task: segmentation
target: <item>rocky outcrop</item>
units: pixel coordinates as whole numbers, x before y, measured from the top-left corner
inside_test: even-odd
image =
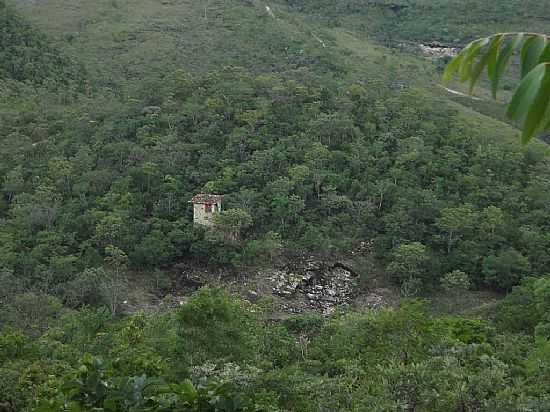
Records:
[[[460,49],[454,47],[450,47],[436,42],[432,42],[434,43],[422,44],[418,46],[423,53],[425,55],[432,58],[453,57],[457,55]]]
[[[314,261],[309,261],[302,267],[273,271],[268,279],[272,282],[272,293],[285,298],[302,300],[303,309],[315,310],[327,314],[333,312],[337,307],[349,305],[354,299],[357,288],[357,276],[353,269],[342,263],[330,264]]]

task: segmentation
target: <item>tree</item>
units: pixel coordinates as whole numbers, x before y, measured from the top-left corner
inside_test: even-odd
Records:
[[[221,289],[202,288],[194,294],[186,304],[181,307],[177,314],[181,351],[189,359],[197,359],[203,361],[209,358],[233,360],[248,359],[255,356],[258,342],[253,332],[258,326],[256,316],[248,303],[231,297],[228,292]]]
[[[143,267],[155,267],[165,264],[170,261],[175,254],[175,248],[165,234],[158,230],[153,230],[143,238],[141,242],[137,245],[134,252],[131,256],[133,261]]]
[[[15,295],[12,302],[0,311],[0,324],[15,327],[28,335],[38,337],[54,324],[58,321],[64,309],[62,304],[55,298],[49,295],[33,293],[32,292]]]
[[[536,33],[501,33],[475,40],[466,46],[447,66],[443,77],[444,83],[448,82],[454,74],[458,74],[462,82],[469,81],[472,92],[482,73],[486,67],[491,86],[492,95],[496,98],[498,88],[513,55],[516,50],[520,50],[521,79],[507,108],[507,116],[519,124],[522,129],[522,143],[527,143],[533,136],[550,128],[550,42],[548,36]]]
[[[471,206],[467,205],[453,208],[446,208],[441,211],[441,217],[437,219],[436,224],[439,229],[445,232],[446,243],[447,245],[447,253],[451,253],[452,248],[457,241],[469,230],[476,224],[477,217]]]
[[[4,179],[2,190],[7,196],[9,203],[14,196],[23,191],[25,182],[22,171],[22,167],[18,167],[8,172]]]
[[[104,298],[111,313],[112,317],[116,316],[122,300],[122,296],[126,290],[127,286],[126,271],[128,264],[128,258],[125,252],[113,245],[108,245],[105,249],[106,256],[105,259],[105,264],[109,271],[109,276],[105,278],[105,279],[101,285],[101,291]]]
[[[541,286],[546,286],[550,285],[550,277],[539,278],[528,277],[522,280],[520,285],[514,287],[503,300],[498,303],[496,315],[496,322],[502,329],[516,333],[522,333],[533,334],[538,324],[544,320],[548,320],[549,308],[550,300],[542,301],[537,291]]]
[[[317,194],[317,198],[320,199],[321,193],[321,187],[326,178],[327,178],[328,172],[327,168],[330,161],[331,153],[325,145],[324,145],[315,141],[305,155],[305,165],[309,168],[314,185]]]
[[[497,232],[504,227],[505,220],[505,216],[503,211],[499,208],[491,205],[484,209],[480,214],[480,220],[479,225],[482,236],[489,241],[494,241],[499,239]]]
[[[408,295],[414,295],[413,289],[418,289],[419,283],[425,272],[425,266],[429,258],[426,246],[419,242],[412,242],[410,243],[404,243],[398,246],[392,253],[393,261],[387,267],[387,271],[402,284],[404,284]]]
[[[262,238],[248,242],[245,249],[245,257],[253,264],[260,262],[268,262],[272,263],[276,256],[280,254],[283,248],[281,236],[278,232],[268,231]]]
[[[470,278],[468,274],[460,270],[455,270],[444,275],[440,280],[441,287],[458,302],[463,293],[470,289],[471,285]],[[452,303],[451,302],[448,309],[453,310]]]
[[[498,254],[488,256],[484,258],[482,263],[483,267],[483,272],[486,282],[491,285],[501,289],[508,290],[519,283],[519,281],[529,273],[529,263],[528,259],[515,249],[511,248],[499,252]]]
[[[78,275],[72,280],[64,284],[62,293],[64,304],[70,307],[79,307],[83,305],[96,305],[105,304],[108,306],[108,300],[106,300],[106,290],[105,283],[109,283],[110,275],[103,267],[97,268],[88,268]]]
[[[449,273],[448,273],[442,277],[441,282],[441,286],[448,292],[453,292],[458,294],[469,289],[471,284],[468,274],[459,270],[455,270]]]
[[[234,242],[240,240],[241,235],[243,230],[251,226],[253,222],[252,218],[249,213],[242,209],[229,209],[216,214],[213,217],[214,228],[222,233],[225,239]]]

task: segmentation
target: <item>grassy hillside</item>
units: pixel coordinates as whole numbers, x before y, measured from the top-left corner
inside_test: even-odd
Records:
[[[262,6],[251,2],[214,0],[208,1],[176,0],[165,1],[155,0],[100,0],[92,3],[84,1],[75,3],[63,0],[47,0],[39,2],[14,2],[20,11],[39,27],[51,35],[71,53],[85,63],[94,79],[102,83],[126,81],[130,83],[141,80],[158,78],[179,68],[195,73],[201,73],[226,65],[244,66],[253,71],[299,72],[304,68],[318,72],[327,71],[331,64],[320,51],[321,46],[308,32],[284,19],[273,19]]]
[[[447,44],[462,45],[474,38],[502,31],[531,31],[548,32],[550,17],[547,12],[550,5],[549,0],[510,0],[502,1],[480,0],[345,0],[338,1],[322,0],[281,0],[282,3],[287,4],[293,9],[307,15],[322,19],[327,25],[345,27],[370,35],[390,46],[402,42],[441,42]]]
[[[134,89],[143,82],[159,79],[179,68],[198,74],[226,65],[243,66],[255,73],[276,72],[300,81],[328,84],[336,80],[357,81],[380,81],[395,87],[419,87],[441,96],[438,86],[440,64],[423,58],[387,50],[382,45],[378,26],[391,31],[403,31],[403,37],[411,41],[422,41],[417,33],[426,34],[427,27],[440,34],[449,32],[433,22],[463,16],[463,21],[448,20],[448,26],[457,31],[467,20],[465,11],[481,19],[484,30],[498,30],[497,26],[488,23],[491,19],[483,2],[475,2],[473,7],[465,8],[463,2],[443,2],[437,5],[419,2],[407,2],[403,8],[393,9],[393,3],[375,2],[332,2],[328,4],[313,2],[279,2],[271,5],[271,15],[266,11],[264,3],[259,1],[204,1],[175,0],[171,1],[143,0],[132,2],[124,0],[75,3],[64,0],[47,0],[38,2],[11,1],[34,23],[53,37],[66,51],[85,63],[92,83],[118,90]],[[488,93],[483,93],[484,101],[479,102],[450,95],[445,96],[502,121],[503,108],[488,101]],[[516,15],[507,11],[499,14],[508,23],[514,15],[519,27],[531,19],[521,12]],[[402,20],[391,17],[395,10],[407,14]],[[339,24],[326,20],[326,15],[336,16]],[[472,35],[474,27],[468,23],[469,33],[466,37]],[[418,24],[412,29],[404,27],[411,22]],[[506,8],[517,6],[507,1]]]

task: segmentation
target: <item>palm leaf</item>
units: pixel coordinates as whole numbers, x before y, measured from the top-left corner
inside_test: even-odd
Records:
[[[513,95],[507,110],[507,115],[522,128],[522,142],[526,143],[536,134],[550,128],[550,43],[546,35],[533,33],[501,33],[495,35],[475,40],[466,46],[447,66],[443,75],[443,83],[448,83],[454,75],[458,74],[460,81],[464,82],[468,81],[470,86],[470,93],[472,93],[483,71],[487,67],[487,74],[491,84],[492,95],[496,98],[499,85],[510,63],[511,58],[516,50],[520,49],[521,80]]]
[[[546,36],[534,35],[530,35],[525,41],[521,51],[521,75],[523,79],[539,62],[539,60],[546,46],[547,42]]]
[[[499,84],[500,80],[503,76],[508,66],[510,59],[514,52],[522,42],[524,37],[523,33],[520,33],[515,36],[511,40],[507,42],[506,46],[502,48],[498,54],[496,65],[494,72],[489,72],[489,76],[491,81],[492,92],[493,98],[496,98]]]
[[[520,83],[508,107],[507,115],[518,122],[522,129],[522,142],[527,143],[535,134],[544,130],[547,126],[548,120],[545,116],[549,110],[550,96],[550,63],[541,63],[528,73],[528,75]]]

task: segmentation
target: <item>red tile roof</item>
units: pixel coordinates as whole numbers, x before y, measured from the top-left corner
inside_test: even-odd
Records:
[[[199,193],[192,198],[191,202],[195,204],[206,204],[210,205],[218,203],[222,198],[222,196],[220,195],[209,194]]]

